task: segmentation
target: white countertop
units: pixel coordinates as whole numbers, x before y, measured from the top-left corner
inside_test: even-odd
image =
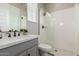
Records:
[[[22,36],[18,36],[16,37],[6,38],[0,39],[0,49],[1,49],[15,45],[26,41],[33,40],[34,38],[38,38],[38,36],[36,35],[26,35]]]

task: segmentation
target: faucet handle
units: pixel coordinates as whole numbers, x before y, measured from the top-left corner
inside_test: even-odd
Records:
[[[8,37],[11,37],[11,34],[9,33]]]

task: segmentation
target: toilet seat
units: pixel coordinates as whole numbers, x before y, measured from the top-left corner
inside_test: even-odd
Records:
[[[39,44],[39,49],[46,52],[48,52],[53,48],[49,45],[45,44],[40,43],[42,44]]]

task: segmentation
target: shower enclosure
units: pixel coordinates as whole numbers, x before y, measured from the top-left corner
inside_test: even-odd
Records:
[[[75,3],[77,4],[73,3],[42,3],[38,4],[39,6],[39,11],[38,9],[39,14],[38,19],[40,23],[39,25],[40,29],[39,41],[42,43],[44,43],[48,44],[52,46],[52,50],[51,53],[55,54],[53,55],[68,56],[75,56],[79,55],[79,4]]]

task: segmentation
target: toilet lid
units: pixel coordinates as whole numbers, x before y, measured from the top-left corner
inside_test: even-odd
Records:
[[[51,49],[51,46],[46,44],[39,44],[39,47],[45,49]]]

